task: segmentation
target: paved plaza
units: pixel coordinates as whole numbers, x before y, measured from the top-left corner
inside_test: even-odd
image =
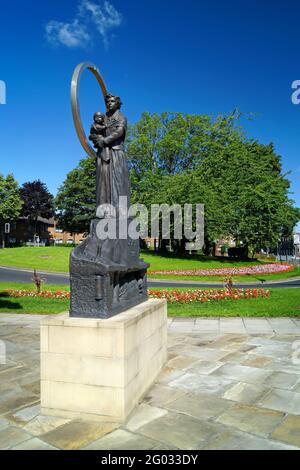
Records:
[[[6,347],[6,363],[0,366],[0,449],[66,449],[122,450],[215,449],[254,449],[287,450],[300,449],[300,319],[228,318],[199,318],[195,319],[179,318],[169,320],[169,353],[168,362],[152,388],[124,425],[120,426],[113,423],[100,423],[41,416],[39,401],[40,388],[39,353],[39,322],[42,316],[28,315],[0,314],[0,340],[1,352]],[[0,362],[4,362],[3,353]]]

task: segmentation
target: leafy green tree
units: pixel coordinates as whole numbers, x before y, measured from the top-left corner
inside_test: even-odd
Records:
[[[78,166],[68,174],[64,182],[59,189],[55,201],[59,226],[64,230],[74,233],[78,233],[88,231],[90,220],[95,217],[96,194],[96,167],[95,160],[88,157],[81,160]]]
[[[21,212],[22,206],[22,202],[20,196],[18,183],[17,182],[12,174],[10,174],[6,177],[0,174],[0,240],[1,245],[5,244],[4,243],[4,224],[13,222],[17,220]]]
[[[130,127],[126,144],[128,153],[131,183],[131,203],[144,203],[150,211],[151,204],[199,204],[205,204],[205,252],[210,254],[215,241],[220,238],[232,237],[251,251],[257,249],[276,246],[278,240],[282,235],[289,236],[300,217],[300,213],[290,198],[290,184],[282,169],[281,158],[276,154],[273,144],[265,145],[246,138],[239,122],[241,115],[237,110],[227,115],[220,115],[215,118],[205,115],[186,115],[179,113],[143,114],[138,122]],[[88,230],[89,222],[95,213],[95,198],[96,174],[95,161],[85,158],[69,174],[59,190],[56,200],[60,226],[73,233]],[[182,253],[186,240],[178,241],[173,239],[173,221],[171,227],[171,241],[164,242],[160,234],[160,249],[164,250],[169,242],[177,253]]]
[[[128,142],[128,150],[131,172],[133,201],[148,204],[167,203],[171,204],[200,203],[205,204],[205,250],[209,253],[216,239],[230,236],[252,250],[268,247],[275,247],[278,240],[283,234],[291,234],[295,225],[300,218],[300,213],[289,196],[290,183],[282,172],[281,158],[276,155],[273,144],[263,145],[255,141],[247,140],[239,124],[240,114],[236,111],[226,116],[219,116],[214,120],[208,116],[190,116],[177,113],[143,114],[139,122],[131,127]],[[175,241],[172,248],[177,249]]]
[[[290,198],[290,183],[282,170],[281,157],[276,155],[273,144],[263,145],[254,141],[245,143],[239,150],[232,154],[231,166],[235,169],[229,176],[227,190],[230,194],[229,199],[233,213],[232,218],[231,234],[237,241],[241,241],[252,250],[268,247],[272,248],[276,247],[279,238],[283,235],[291,235],[295,225],[300,217],[300,210],[294,207],[294,202]]]

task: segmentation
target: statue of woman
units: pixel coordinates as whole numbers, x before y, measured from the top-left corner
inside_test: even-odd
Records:
[[[94,145],[97,149],[97,211],[101,205],[109,204],[117,210],[119,203],[119,196],[127,196],[127,207],[129,206],[130,188],[127,160],[125,152],[124,144],[127,128],[127,119],[120,111],[122,103],[119,97],[108,94],[105,99],[106,106],[107,110],[104,122],[105,128],[104,135],[93,135],[93,141]]]

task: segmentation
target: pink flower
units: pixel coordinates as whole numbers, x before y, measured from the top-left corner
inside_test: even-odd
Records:
[[[286,272],[291,271],[294,269],[293,265],[287,264],[271,263],[269,264],[264,264],[252,266],[245,266],[230,268],[216,268],[204,269],[182,270],[164,270],[148,271],[148,274],[170,275],[187,276],[226,276],[247,275],[268,274]]]

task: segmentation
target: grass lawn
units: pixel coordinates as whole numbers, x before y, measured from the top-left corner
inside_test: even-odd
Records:
[[[245,299],[237,301],[229,300],[209,303],[183,304],[169,303],[168,308],[168,312],[169,316],[179,316],[228,317],[232,316],[259,317],[300,317],[300,289],[296,288],[283,288],[281,289],[270,289],[270,298]],[[69,300],[34,298],[11,298],[1,297],[1,291],[8,289],[32,289],[28,284],[10,283],[0,283],[0,312],[44,314],[58,313],[69,310]],[[46,290],[68,290],[68,286],[47,286]],[[179,290],[187,290],[183,288]]]
[[[296,288],[280,288],[278,289],[270,289],[270,298],[245,299],[237,301],[229,300],[211,303],[193,304],[183,305],[185,304],[168,304],[168,316],[194,316],[213,317],[213,316],[228,317],[300,317],[300,289]]]
[[[21,247],[23,248],[4,249],[0,250],[0,266],[16,267],[41,271],[60,272],[68,272],[69,266],[69,258],[72,247],[43,247],[39,248],[29,247]],[[262,262],[256,260],[252,261],[244,261],[230,260],[225,258],[215,259],[202,256],[196,256],[192,258],[179,258],[172,256],[161,256],[146,252],[142,252],[142,258],[151,265],[149,270],[176,270],[222,268],[262,264]],[[291,272],[275,274],[250,276],[234,276],[235,282],[260,282],[264,281],[286,279],[300,276],[300,269],[298,268]],[[163,275],[152,274],[148,278],[198,281],[217,282],[223,281],[224,276],[185,276]]]
[[[66,247],[42,247],[38,248],[32,247],[20,247],[22,248],[0,249],[0,265],[28,269],[37,269],[38,271],[61,272],[68,272],[69,268],[69,258],[72,248]]]
[[[25,298],[9,298],[1,296],[1,292],[8,289],[27,290],[34,290],[33,285],[27,284],[7,282],[0,282],[0,313],[18,313],[22,314],[26,313],[35,314],[47,314],[60,313],[69,310],[69,301],[64,299],[55,299],[33,298],[23,297]],[[70,289],[67,285],[45,285],[42,290],[53,291],[66,291]]]

